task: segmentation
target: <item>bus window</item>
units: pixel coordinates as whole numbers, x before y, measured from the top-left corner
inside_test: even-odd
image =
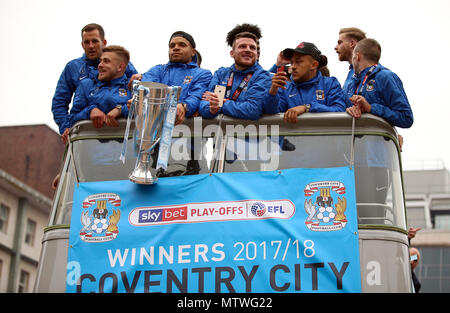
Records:
[[[394,142],[388,137],[369,135],[363,135],[355,137],[355,173],[356,195],[359,219],[359,224],[374,224],[394,226],[405,229],[406,225],[404,210],[404,203],[401,179],[401,173],[398,152]]]
[[[187,137],[182,137],[178,138],[173,138],[171,146],[171,151],[167,170],[163,171],[161,170],[157,172],[159,177],[182,176],[209,173],[211,170],[211,162],[213,150],[213,138]],[[159,146],[157,146],[152,154],[152,159],[154,162],[151,168],[155,168]]]
[[[123,139],[86,139],[78,140],[73,142],[73,156],[75,160],[75,166],[73,166],[73,161],[70,155],[67,156],[67,161],[60,179],[59,194],[53,216],[50,225],[65,224],[70,224],[70,220],[73,194],[76,181],[83,182],[105,181],[116,180],[128,180],[128,176],[134,168],[136,161],[136,156],[134,155],[133,140],[129,140],[128,143],[126,159],[124,165],[120,159]],[[169,159],[167,170],[158,172],[159,177],[177,176],[210,173],[210,168],[213,142],[213,138],[203,138],[199,139],[189,138],[174,138],[172,144],[172,152]],[[158,145],[151,154],[153,172],[157,174],[156,165],[159,149]]]
[[[271,145],[267,144],[266,138],[250,137],[227,137],[224,167],[223,172],[259,171],[295,168],[320,168],[349,166],[351,158],[351,135],[290,135],[270,138]],[[370,135],[356,135],[355,140],[355,184],[359,223],[395,226],[404,229],[406,227],[401,176],[398,153],[395,143],[389,137]]]
[[[327,136],[319,135],[297,136],[289,135],[291,136],[267,137],[268,138],[247,137],[243,138],[235,137],[228,137],[227,140],[224,167],[224,172],[249,171],[257,171],[272,170],[294,168],[315,168],[338,167],[348,166],[350,161],[351,147],[351,139],[349,136],[333,135]]]
[[[123,139],[90,139],[88,140],[81,140],[74,142],[74,153],[79,181],[83,182],[94,181],[123,180],[128,179],[128,175],[134,168],[136,161],[136,157],[134,154],[133,141],[129,139],[125,164],[120,161],[120,155],[122,148]],[[201,156],[201,152],[207,149],[206,146],[212,144],[212,139],[204,138],[195,144],[196,152],[194,152],[194,139],[188,138],[174,138],[172,144],[170,156],[167,170],[160,172],[160,177],[207,173],[209,172],[209,164],[207,158]],[[157,145],[151,154],[151,166],[155,172],[159,149],[159,145]]]
[[[75,161],[76,169],[79,181],[83,182],[104,181],[128,179],[128,175],[134,167],[136,158],[133,154],[132,140],[128,141],[127,155],[125,164],[120,160],[120,156],[122,148],[123,139],[84,139],[73,142],[73,154]]]

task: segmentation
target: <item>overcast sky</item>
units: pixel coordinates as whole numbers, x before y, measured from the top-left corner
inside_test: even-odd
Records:
[[[81,0],[77,1],[57,0],[0,0],[0,37],[2,44],[0,51],[0,125],[46,124],[57,131],[51,111],[51,102],[59,76],[67,62],[82,55],[80,29],[87,24],[95,21],[104,27],[108,44],[120,44],[131,52],[131,60],[139,72],[144,72],[154,65],[168,62],[167,46],[170,35],[176,30],[183,30],[193,35],[203,59],[202,67],[215,71],[219,66],[230,66],[232,62],[225,40],[227,32],[237,24],[246,23],[258,24],[262,31],[260,64],[268,70],[274,62],[279,51],[288,47],[294,47],[302,41],[314,42],[328,58],[331,75],[337,77],[342,85],[348,72],[348,63],[339,62],[334,49],[340,28],[355,26],[367,31],[367,36],[378,40],[383,48],[380,63],[397,73],[401,78],[414,114],[415,121],[411,129],[398,129],[405,139],[402,157],[404,168],[410,169],[420,162],[442,162],[450,170],[450,99],[448,95],[450,88],[449,64],[450,48],[450,0],[399,0],[355,1],[351,0],[293,1],[244,1],[240,0],[212,1],[151,1]]]

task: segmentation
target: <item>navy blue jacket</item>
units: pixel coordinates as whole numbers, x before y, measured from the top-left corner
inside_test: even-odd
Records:
[[[310,112],[345,112],[346,105],[344,95],[338,80],[334,77],[325,77],[318,70],[316,76],[308,81],[300,83],[291,80],[286,85],[286,89],[279,88],[277,93],[274,97],[267,92],[265,96],[264,105],[264,113],[274,114],[275,113],[284,112],[291,108],[301,105],[310,104]]]
[[[69,117],[69,127],[72,127],[77,121],[84,120],[89,120],[92,109],[97,108],[107,114],[118,105],[122,105],[122,116],[127,118],[128,114],[127,102],[131,97],[131,93],[128,89],[128,77],[124,74],[123,76],[108,82],[103,82],[96,79],[88,79],[82,80],[75,93],[73,104]]]
[[[218,114],[221,113],[237,118],[253,120],[257,120],[263,112],[262,106],[264,97],[271,85],[271,74],[265,70],[256,62],[253,66],[243,71],[237,70],[234,64],[230,67],[221,67],[215,72],[208,89],[213,93],[216,85],[226,86],[232,70],[234,73],[233,84],[231,90],[231,95],[234,93],[248,73],[253,72],[252,76],[248,82],[247,86],[243,89],[239,96],[236,100],[229,100],[224,102],[223,105],[216,115],[212,114],[209,109],[209,101],[201,101],[200,106],[200,114],[206,118],[212,118]]]
[[[354,74],[354,69],[352,65],[350,65],[349,68],[349,72],[344,83],[342,88],[344,92],[347,90],[348,86],[351,82],[352,78]],[[350,102],[349,98],[346,97],[346,101],[347,107],[354,105]]]
[[[66,128],[69,128],[69,105],[73,95],[79,85],[85,78],[96,79],[98,75],[98,71],[97,67],[99,63],[99,60],[90,60],[86,58],[85,53],[84,55],[67,63],[58,81],[54,96],[52,102],[52,111],[54,119],[59,128],[59,132],[62,134]],[[128,79],[137,72],[131,62],[129,62],[125,73]]]
[[[382,117],[392,125],[404,128],[408,128],[412,126],[413,122],[413,114],[401,81],[397,75],[382,65],[379,64],[367,78],[361,94],[371,106],[371,112],[369,113]],[[354,74],[344,90],[347,100],[355,94],[356,88],[361,89],[361,84],[370,67],[368,67],[359,74]]]
[[[212,76],[211,72],[205,69],[199,68],[196,62],[196,58],[188,64],[171,62],[154,66],[150,70],[143,74],[142,79],[143,82],[147,81],[161,83],[170,86],[180,86],[182,87],[178,103],[182,103],[186,104],[187,108],[186,116],[188,117],[198,111],[200,102],[203,94],[206,90],[211,80]]]

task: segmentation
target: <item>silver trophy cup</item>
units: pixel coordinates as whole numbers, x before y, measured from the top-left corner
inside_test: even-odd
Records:
[[[138,86],[133,86],[133,99],[132,103],[135,107],[134,149],[137,156],[136,164],[134,170],[130,173],[129,178],[132,181],[139,184],[154,184],[158,178],[151,173],[151,154],[161,137],[163,127],[167,114],[169,106],[169,98],[171,95],[171,88],[164,84],[149,82],[137,82]]]

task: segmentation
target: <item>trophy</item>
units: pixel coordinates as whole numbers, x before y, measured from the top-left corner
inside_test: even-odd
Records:
[[[155,147],[160,141],[170,107],[175,103],[175,111],[179,93],[179,87],[170,87],[164,84],[149,82],[141,82],[135,81],[133,88],[133,100],[131,105],[134,106],[135,123],[134,136],[134,149],[137,156],[136,164],[134,170],[130,173],[129,178],[131,181],[139,184],[154,184],[158,178],[151,173],[151,154]],[[173,127],[173,121],[166,123]]]

